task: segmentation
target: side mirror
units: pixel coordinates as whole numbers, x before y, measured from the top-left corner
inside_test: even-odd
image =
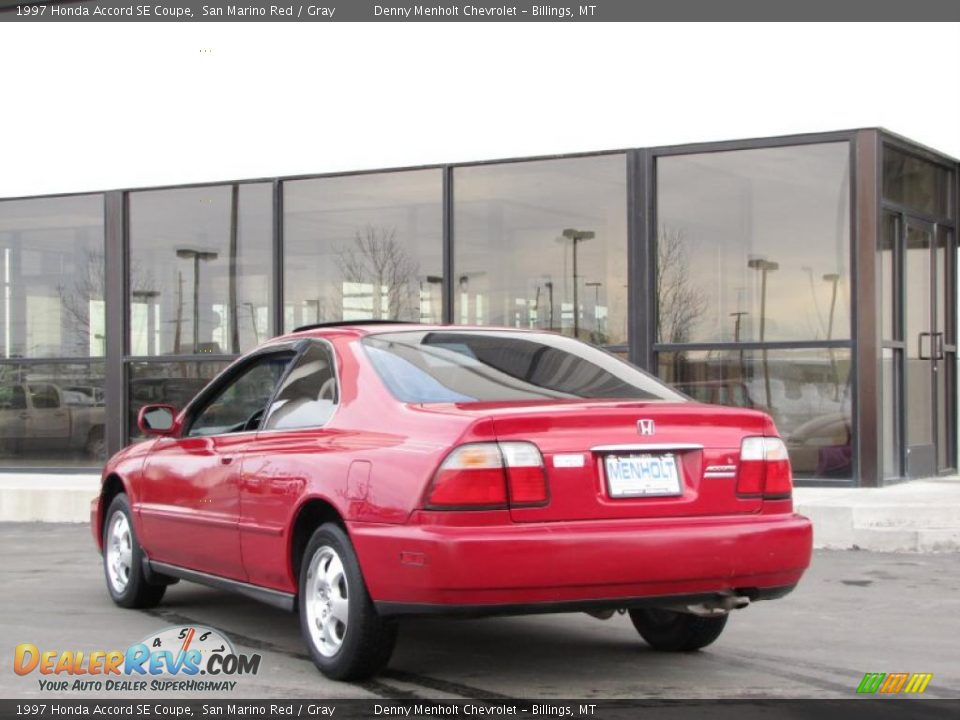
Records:
[[[138,427],[144,434],[162,436],[171,434],[175,424],[176,410],[171,405],[157,404],[150,404],[142,407],[138,414]]]

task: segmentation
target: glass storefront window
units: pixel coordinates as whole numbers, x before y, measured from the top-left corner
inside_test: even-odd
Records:
[[[129,362],[127,369],[127,379],[129,410],[127,421],[129,440],[134,441],[143,438],[137,426],[137,418],[140,408],[145,405],[158,403],[171,405],[180,411],[218,374],[230,364],[222,361],[202,361],[158,362]]]
[[[743,150],[661,157],[657,161],[657,261],[658,343],[818,340],[850,338],[850,170],[848,142],[835,143]]]
[[[92,467],[102,463],[106,456],[105,439],[106,409],[104,405],[104,367],[102,362],[84,363],[52,363],[0,363],[0,467]]]
[[[773,417],[789,451],[795,478],[849,478],[852,473],[850,351],[846,349],[796,349],[792,350],[720,350],[659,353],[658,368],[660,378],[700,402],[750,408],[767,412]]]
[[[439,169],[345,176],[285,182],[283,186],[284,238],[284,327],[287,332],[301,325],[323,322],[377,319],[435,323],[442,321],[443,246],[442,173]]]
[[[273,201],[271,182],[239,185],[136,192],[129,194],[130,260],[130,354],[136,356],[182,354],[235,354],[253,348],[271,336],[271,316]]]
[[[883,195],[885,200],[923,214],[941,218],[952,217],[950,196],[951,172],[946,168],[887,145],[883,151]]]
[[[624,154],[456,168],[454,178],[454,321],[458,323],[552,330],[600,345],[618,345],[627,341],[627,218],[626,159]]]
[[[26,358],[103,356],[105,351],[104,300],[104,211],[102,195],[6,201],[0,202],[0,358]]]

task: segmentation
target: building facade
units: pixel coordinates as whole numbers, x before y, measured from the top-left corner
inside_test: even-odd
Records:
[[[762,409],[773,416],[788,445],[798,483],[877,486],[907,478],[953,473],[957,462],[957,161],[882,130],[868,129],[822,134],[415,168],[0,200],[0,470],[73,471],[97,467],[106,454],[137,438],[136,412],[144,403],[165,402],[180,406],[238,354],[301,324],[338,320],[394,319],[550,329],[591,342],[633,361],[698,400]]]

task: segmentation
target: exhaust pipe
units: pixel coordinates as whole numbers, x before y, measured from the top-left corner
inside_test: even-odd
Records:
[[[713,617],[725,615],[732,610],[737,610],[745,608],[749,605],[750,601],[749,597],[738,595],[723,595],[713,599],[705,601],[701,603],[683,606],[666,608],[674,611],[683,612],[703,617]]]

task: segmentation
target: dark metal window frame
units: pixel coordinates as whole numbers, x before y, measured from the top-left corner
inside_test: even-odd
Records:
[[[857,194],[857,171],[856,154],[858,131],[840,131],[760,139],[657,147],[642,151],[642,163],[636,183],[643,193],[643,216],[636,219],[642,231],[638,240],[642,248],[639,254],[644,260],[643,266],[631,268],[631,278],[641,277],[644,285],[642,299],[648,309],[643,327],[635,330],[646,332],[646,342],[637,341],[633,361],[655,373],[658,355],[665,352],[718,350],[781,350],[842,348],[850,350],[852,362],[848,381],[851,385],[851,419],[854,447],[851,479],[799,479],[798,484],[810,486],[856,486],[859,475],[859,449],[861,444],[858,432],[859,409],[858,358],[856,341],[859,300],[856,268],[857,228],[856,220]],[[757,341],[706,343],[656,343],[655,325],[658,315],[656,291],[657,226],[657,161],[661,158],[699,154],[802,146],[844,142],[848,144],[850,176],[850,246],[848,250],[851,290],[849,339],[824,341]]]
[[[894,411],[896,416],[896,433],[899,451],[895,461],[901,474],[897,476],[885,476],[881,457],[877,466],[877,485],[896,484],[910,479],[907,474],[906,404],[907,396],[906,364],[908,348],[905,334],[905,296],[908,291],[903,276],[905,258],[901,244],[908,220],[913,219],[929,224],[935,233],[940,226],[952,230],[954,246],[960,245],[958,230],[960,210],[960,164],[936,151],[887,130],[878,130],[875,137],[877,186],[876,235],[878,241],[883,229],[884,216],[889,214],[897,219],[898,231],[894,247],[894,322],[896,339],[884,339],[879,319],[881,308],[879,295],[880,281],[876,300],[877,328],[877,364],[882,363],[883,350],[892,350],[895,363]],[[947,171],[949,184],[947,191],[948,207],[945,215],[932,214],[886,199],[883,194],[883,159],[887,147],[937,166]],[[953,323],[954,342],[944,346],[945,351],[956,355],[960,341],[957,314],[958,290],[960,282],[956,276],[957,267],[947,268],[950,297],[946,310]],[[878,435],[875,445],[879,454],[882,442],[882,409],[885,399],[880,369],[875,387],[868,389],[876,394]],[[953,474],[959,464],[956,437],[949,448],[948,469],[940,474]],[[947,408],[947,426],[957,429],[958,404],[955,393]]]
[[[623,149],[299,175],[13,197],[0,200],[46,199],[100,194],[104,195],[106,338],[106,352],[102,358],[13,358],[2,361],[19,364],[104,362],[106,377],[104,389],[107,407],[116,408],[109,416],[106,431],[108,452],[114,452],[126,443],[126,420],[128,412],[127,380],[129,364],[209,361],[232,362],[235,355],[213,354],[129,356],[128,272],[129,268],[129,194],[133,192],[269,183],[273,186],[272,289],[271,334],[283,329],[284,302],[283,243],[283,182],[435,169],[442,171],[443,245],[443,321],[453,321],[454,169],[465,167],[581,158],[626,154],[627,190],[628,344],[605,348],[615,352],[626,352],[632,361],[648,371],[655,367],[656,352],[685,349],[759,349],[850,348],[852,355],[854,454],[853,479],[845,484],[880,485],[879,357],[885,344],[879,336],[878,232],[883,210],[891,206],[881,200],[882,147],[884,143],[944,166],[952,171],[952,212],[955,217],[960,203],[957,160],[882,129],[860,129],[751,139]],[[672,345],[655,343],[656,159],[668,156],[805,145],[848,141],[851,159],[851,335],[849,341]],[[88,472],[95,468],[36,468],[9,466],[0,471],[35,472]]]

